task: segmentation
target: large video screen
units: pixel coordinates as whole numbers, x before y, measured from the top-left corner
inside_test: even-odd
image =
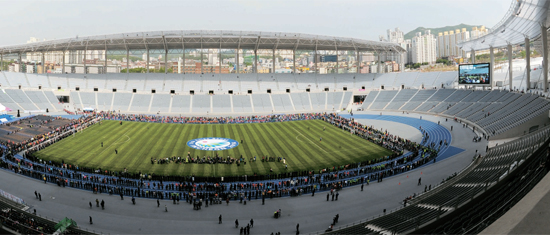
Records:
[[[479,64],[463,64],[459,65],[459,84],[474,85],[491,85],[490,63],[481,63]]]

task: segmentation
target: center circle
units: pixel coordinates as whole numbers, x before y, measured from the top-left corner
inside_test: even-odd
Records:
[[[187,142],[187,145],[192,148],[200,150],[213,151],[227,150],[238,146],[239,144],[238,142],[232,139],[215,137],[209,137],[205,138],[200,138],[191,140]]]

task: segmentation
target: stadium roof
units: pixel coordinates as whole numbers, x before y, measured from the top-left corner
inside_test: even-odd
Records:
[[[241,31],[185,30],[178,31],[160,31],[125,33],[95,36],[69,38],[17,45],[0,47],[0,54],[72,50],[133,50],[156,49],[160,50],[179,49],[215,48],[228,49],[270,49],[301,50],[348,50],[390,52],[406,52],[399,44],[350,38],[293,33],[273,32]]]
[[[483,50],[491,48],[504,47],[510,44],[523,44],[526,37],[532,40],[534,40],[541,36],[541,25],[546,25],[548,28],[547,20],[548,10],[550,3],[548,0],[512,0],[512,3],[509,9],[501,21],[495,25],[487,35],[476,39],[460,43],[458,44],[462,49],[467,51],[472,50]]]

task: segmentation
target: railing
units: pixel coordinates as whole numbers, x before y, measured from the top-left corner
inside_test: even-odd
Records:
[[[449,213],[453,210],[443,212],[442,207],[451,207],[455,210],[469,203],[474,199],[483,195],[488,189],[496,186],[495,182],[499,182],[501,179],[501,175],[505,174],[504,178],[508,176],[514,171],[536,152],[536,149],[540,148],[550,136],[549,127],[528,135],[506,144],[512,144],[526,139],[527,138],[534,138],[534,135],[546,132],[542,137],[531,141],[533,147],[527,156],[523,155],[516,156],[515,159],[510,159],[510,162],[518,162],[515,166],[502,169],[480,183],[483,187],[472,187],[458,196],[440,205],[438,210],[432,210],[387,228],[376,232],[386,234],[393,234],[407,232],[412,232],[419,228],[422,225],[431,223],[438,220],[444,213]],[[473,163],[459,174],[463,177],[469,174],[476,167],[472,167],[472,164],[478,166],[480,162],[476,162],[475,164]],[[355,222],[351,225],[349,225],[338,227],[338,229],[347,228],[351,226],[355,226]],[[365,225],[370,221],[373,221],[368,219],[363,222],[358,223]],[[411,224],[413,224],[414,229],[403,230],[403,228],[411,227]],[[453,186],[449,182],[446,187],[442,187],[440,190]],[[415,205],[419,203],[416,199]],[[333,231],[337,234],[337,229]],[[425,197],[433,195],[432,194],[425,196]],[[395,213],[393,211],[388,214]],[[420,221],[426,221],[423,223]]]
[[[456,209],[466,204],[472,200],[482,195],[483,193],[476,190],[480,187],[474,187],[459,196],[454,198],[446,203],[440,206],[440,208],[444,206],[452,206]],[[520,162],[520,161],[523,156],[520,155],[512,161],[518,161],[518,165],[517,165],[511,169],[509,168],[505,168],[499,172],[503,173],[492,174],[494,175],[490,178],[486,179],[483,183],[485,186],[484,192],[491,188],[497,184],[490,184],[495,181],[500,181],[500,175],[505,172],[508,174],[505,176],[509,176],[511,172],[516,170],[524,161]],[[393,234],[398,227],[406,223],[410,223],[412,219],[417,220],[420,218],[424,218],[434,212],[427,212],[427,213],[393,226],[384,230]],[[548,132],[544,137],[539,139],[536,145],[541,146],[541,142],[549,138]],[[511,144],[517,141],[523,140],[525,138],[529,138],[532,136],[526,136],[508,144]],[[534,150],[529,155],[524,157],[523,160],[533,156]],[[550,128],[548,127],[540,131],[541,132],[546,131]],[[466,199],[468,199],[461,203],[460,201]],[[417,228],[420,226],[418,224]],[[465,198],[465,196],[469,196]],[[440,216],[440,214],[437,215]]]
[[[49,230],[54,230],[53,226],[59,222],[53,219],[54,218],[43,217],[39,215],[30,213],[25,211],[28,207],[25,205],[19,204],[4,197],[0,194],[0,209],[5,210],[9,209],[15,213],[23,213],[27,217],[34,218],[36,222],[52,226]],[[6,226],[10,229],[21,234],[34,234],[32,233],[40,234],[44,234],[44,231],[32,228],[16,220],[13,220],[0,214],[0,221],[4,221],[0,225],[1,226]],[[87,228],[85,232],[83,228],[77,227],[71,227],[70,229],[82,234],[97,234],[95,230],[91,233]],[[10,221],[13,223],[9,224],[5,223],[5,221]],[[97,231],[102,234],[104,233]]]
[[[483,220],[479,221],[478,223],[467,230],[466,229],[465,234],[469,234],[472,233],[472,230],[477,229],[480,225],[485,223],[488,220],[493,217],[493,215],[505,207],[512,203],[512,201],[516,200],[519,195],[524,193],[524,189],[525,190],[529,188],[532,183],[536,180],[540,180],[539,176],[535,176],[530,179],[528,183],[524,183],[520,184],[525,186],[520,190],[516,192],[510,199],[505,202],[490,214],[486,216]],[[542,171],[538,171],[537,174],[538,175],[542,173],[546,174],[546,172]]]
[[[441,191],[447,187],[452,185],[465,176],[473,170],[480,164],[482,160],[481,159],[483,158],[475,158],[469,165],[463,169],[455,176],[435,186],[435,187],[430,190],[425,192],[421,192],[416,195],[418,196],[412,199],[411,200],[410,205],[414,205],[418,203],[418,201],[420,201],[437,193]]]

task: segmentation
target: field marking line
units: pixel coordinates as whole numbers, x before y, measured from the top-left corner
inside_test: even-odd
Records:
[[[98,154],[96,155],[100,155],[110,147],[111,147],[111,145],[115,144],[119,144],[119,141],[117,141],[112,143],[108,146],[102,151]],[[125,136],[128,138],[126,141],[122,142],[122,144],[128,142],[130,139],[131,138],[127,135],[125,134],[129,131],[126,132],[122,135]]]
[[[294,130],[299,133],[299,135],[303,136],[305,138],[316,146],[324,152],[326,153],[330,153],[328,152],[321,147],[316,143],[308,138],[299,131],[295,129]]]
[[[127,142],[130,141],[131,138],[127,135],[125,134],[122,135],[127,137],[127,140],[123,142],[120,142],[118,141],[113,144],[122,144]]]
[[[93,128],[97,126],[100,126],[100,124],[95,123],[93,123],[98,125],[90,125],[88,126],[84,129],[80,129],[80,131],[77,131],[78,132],[74,134],[81,133],[82,133],[86,130]],[[74,138],[76,135],[73,135]],[[78,128],[76,129],[78,130]]]
[[[304,142],[300,140],[297,138],[301,135],[297,135],[296,138],[296,140],[302,142],[302,143]]]

